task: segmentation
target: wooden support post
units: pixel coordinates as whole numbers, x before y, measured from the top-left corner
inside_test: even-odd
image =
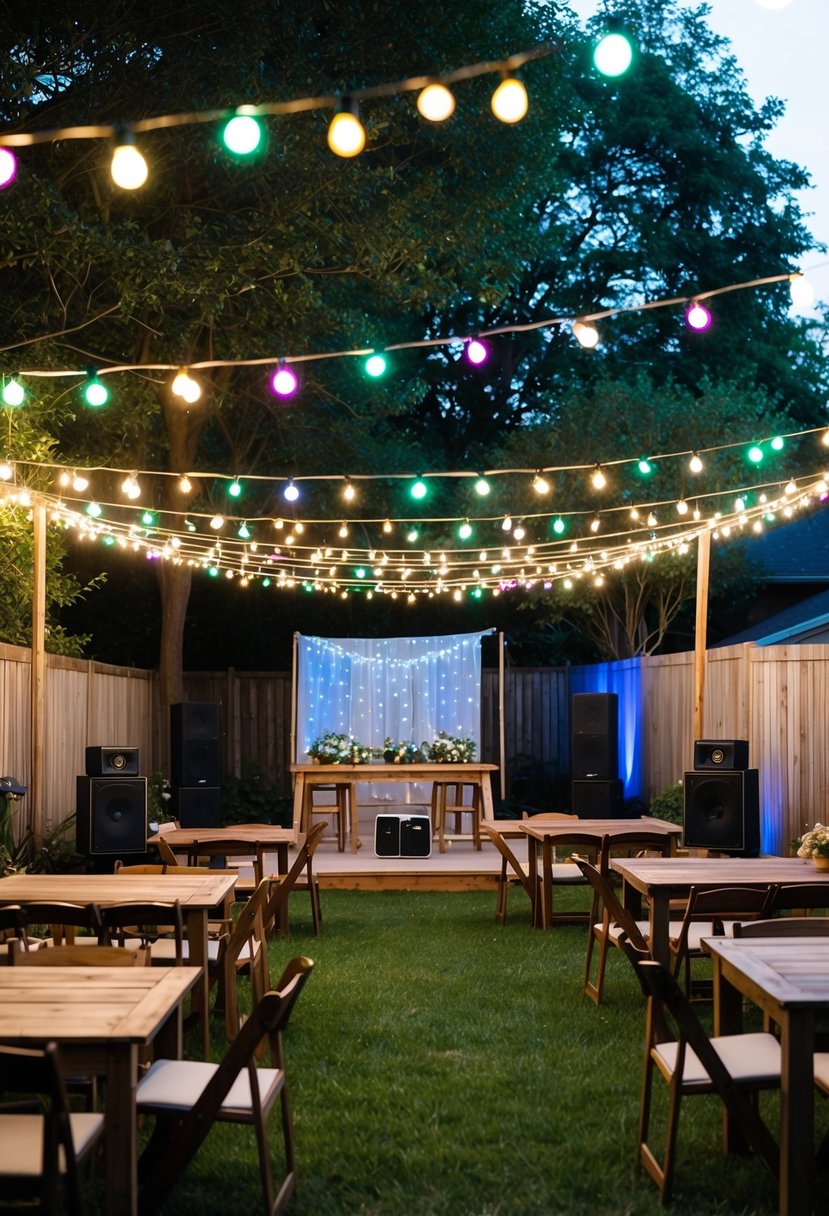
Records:
[[[41,843],[43,831],[44,756],[46,671],[45,636],[46,592],[46,506],[34,505],[32,514],[33,534],[33,582],[31,660],[31,778],[29,784],[30,824],[37,847]]]
[[[707,640],[707,618],[709,586],[711,534],[706,527],[698,536],[698,552],[696,598],[695,647],[694,658],[694,740],[704,739],[704,708]]]

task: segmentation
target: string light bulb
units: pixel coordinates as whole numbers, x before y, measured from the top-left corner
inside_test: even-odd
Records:
[[[283,490],[283,495],[286,500],[292,502],[298,500],[299,496],[299,490],[292,479]]]
[[[694,452],[691,457],[688,466],[691,473],[698,474],[703,470],[703,463],[698,453]]]
[[[585,349],[593,349],[599,344],[599,333],[595,326],[586,322],[575,321],[572,327],[572,331],[578,342]]]
[[[811,283],[801,271],[792,275],[789,284],[791,302],[794,309],[798,312],[806,311],[813,306],[815,298],[815,290]]]
[[[455,110],[455,98],[447,86],[440,82],[433,82],[425,87],[418,95],[416,105],[421,116],[432,122],[441,122],[449,118]]]
[[[111,160],[110,171],[114,183],[122,189],[135,190],[144,185],[148,176],[148,168],[146,160],[136,145],[134,133],[124,130],[116,136],[116,143]]]
[[[490,492],[490,485],[484,476],[480,474],[475,483],[475,492],[481,497],[486,497]]]
[[[525,117],[528,109],[528,98],[525,86],[517,77],[505,74],[493,93],[491,100],[491,108],[494,115],[502,122],[509,124],[517,123]]]
[[[26,395],[24,387],[16,377],[14,375],[4,383],[2,394],[3,402],[10,407],[17,407],[23,404]]]
[[[178,371],[171,384],[171,391],[173,395],[180,398],[188,404],[193,404],[201,398],[202,391],[199,383],[185,367]]]
[[[466,343],[465,351],[468,361],[475,366],[480,366],[485,362],[488,356],[488,349],[485,343],[478,339],[472,339]]]
[[[354,501],[356,497],[356,490],[350,478],[346,477],[342,493],[342,496],[345,501],[350,502]]]
[[[7,187],[13,182],[16,176],[18,165],[17,159],[11,149],[5,148],[0,148],[0,189]]]
[[[417,500],[423,500],[427,494],[427,487],[422,478],[418,477],[415,482],[411,485],[409,492],[411,497]]]
[[[377,379],[383,376],[386,372],[388,367],[387,360],[384,354],[377,352],[373,352],[366,360],[364,364],[364,370],[367,375],[373,379]]]
[[[696,332],[704,332],[712,325],[712,315],[709,309],[698,301],[693,301],[689,306],[685,314],[686,322],[689,328]]]
[[[245,107],[240,107],[234,116],[228,120],[222,131],[222,140],[227,150],[236,155],[242,157],[253,155],[262,145],[264,132],[261,124],[255,116],[244,112]]]
[[[298,390],[298,379],[293,369],[280,361],[270,380],[270,387],[275,395],[285,398],[292,396]]]
[[[186,494],[192,492],[192,482],[186,474],[180,477],[178,484],[179,491]]]
[[[621,22],[617,19],[612,18],[607,21],[607,31],[598,41],[593,52],[593,62],[596,68],[602,75],[613,78],[623,75],[631,65],[633,58],[633,46],[624,32]]]
[[[342,158],[351,158],[363,151],[366,141],[366,132],[360,120],[356,102],[350,98],[342,98],[339,109],[330,122],[327,133],[327,140],[330,150]]]
[[[82,395],[86,404],[92,408],[100,408],[106,405],[110,396],[108,388],[98,377],[97,373],[90,371],[82,389]]]
[[[228,495],[233,498],[239,498],[242,493],[242,487],[237,477],[230,484],[228,488]]]
[[[607,484],[607,479],[605,474],[600,465],[597,463],[591,476],[591,483],[595,489],[600,490],[605,488]]]

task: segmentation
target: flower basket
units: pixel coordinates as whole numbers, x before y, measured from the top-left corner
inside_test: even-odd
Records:
[[[804,833],[797,850],[797,856],[806,859],[811,859],[818,870],[829,869],[829,827],[818,822],[812,828]]]
[[[314,740],[307,753],[315,764],[361,764],[368,763],[373,755],[371,749],[360,743],[353,736],[334,732],[328,732]]]
[[[412,741],[404,741],[396,742],[387,736],[384,742],[382,756],[384,763],[405,764],[420,763],[423,759],[423,750]]]

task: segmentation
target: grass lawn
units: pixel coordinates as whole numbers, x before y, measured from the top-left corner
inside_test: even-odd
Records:
[[[323,891],[323,930],[319,939],[312,936],[306,895],[292,896],[293,936],[270,943],[272,978],[292,954],[307,953],[317,964],[293,1015],[286,1042],[289,1083],[295,1114],[300,1189],[290,1211],[297,1216],[542,1216],[547,1213],[636,1215],[660,1212],[656,1187],[634,1168],[645,1003],[628,961],[615,951],[609,962],[606,1003],[598,1010],[581,992],[585,926],[561,926],[545,934],[530,929],[527,902],[515,895],[507,925],[494,922],[494,894]],[[680,1124],[680,1153],[672,1211],[682,1216],[771,1214],[777,1211],[775,1183],[759,1161],[725,1156],[720,1153],[720,1107],[716,1098],[702,1097],[685,1103]],[[255,1149],[250,1129],[216,1128],[170,1198],[164,1213],[244,1216],[261,1211]],[[776,1132],[776,1097],[764,1095],[762,1109]],[[818,1132],[826,1130],[829,1110],[818,1104]],[[571,901],[586,900],[582,891],[566,894]],[[271,1142],[279,1145],[276,1115]]]

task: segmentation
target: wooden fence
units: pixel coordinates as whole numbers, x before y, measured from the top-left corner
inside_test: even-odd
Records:
[[[646,801],[680,778],[693,764],[693,654],[687,653],[602,665],[599,685],[595,668],[507,669],[504,684],[504,759],[499,755],[499,694],[497,670],[483,670],[481,758],[501,764],[507,791],[518,780],[555,804],[565,797],[569,770],[570,703],[572,691],[634,688],[641,707],[637,730],[641,730],[640,791]],[[750,741],[750,764],[760,770],[764,846],[781,854],[808,823],[829,818],[829,756],[824,742],[829,700],[829,647],[822,645],[759,647],[748,644],[709,652],[705,688],[705,738],[744,738]],[[84,749],[89,743],[139,746],[142,773],[168,772],[166,725],[159,711],[156,680],[152,672],[48,656],[44,790],[44,828],[53,827],[74,809],[76,775],[84,772]],[[240,776],[250,761],[287,796],[290,790],[291,674],[231,671],[186,675],[185,699],[220,703],[222,718],[223,772]],[[0,645],[0,775],[13,775],[26,786],[31,780],[30,657],[27,649]]]

